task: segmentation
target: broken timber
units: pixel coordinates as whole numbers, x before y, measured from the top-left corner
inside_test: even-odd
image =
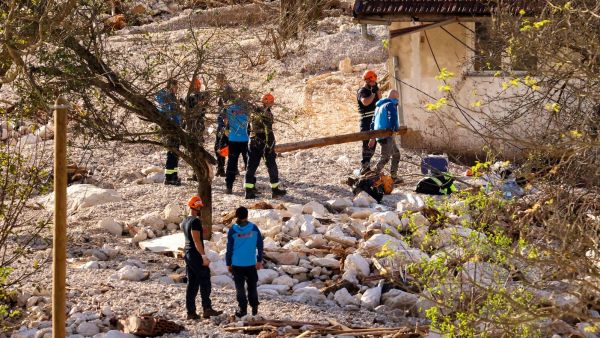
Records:
[[[315,148],[338,144],[346,143],[379,138],[389,137],[393,135],[403,135],[408,131],[407,127],[401,127],[398,132],[393,132],[389,130],[378,130],[354,133],[320,138],[305,141],[295,142],[277,145],[275,147],[275,152],[280,154],[281,153],[289,152],[297,150]]]

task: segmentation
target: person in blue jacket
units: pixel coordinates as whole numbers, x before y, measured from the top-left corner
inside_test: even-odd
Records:
[[[181,125],[182,121],[182,118],[177,96],[178,86],[178,81],[174,79],[169,79],[167,82],[167,86],[156,94],[155,98],[159,112],[168,115],[177,125]],[[178,175],[178,164],[179,158],[177,154],[169,150],[167,153],[165,168],[165,185],[181,185],[181,181]],[[180,142],[178,139],[171,136],[167,140],[167,146],[175,148],[179,148]]]
[[[241,154],[245,160],[247,157],[249,138],[249,117],[248,113],[250,109],[248,102],[241,95],[233,103],[226,108],[226,112],[228,125],[228,130],[227,130],[229,146],[229,153],[227,161],[226,178],[226,194],[232,194],[235,178],[238,173],[238,161]]]
[[[399,93],[395,90],[391,90],[386,97],[377,101],[373,121],[371,125],[371,130],[384,130],[399,131],[399,123],[397,106],[399,101]],[[398,170],[400,158],[400,152],[393,136],[378,139],[376,140],[381,146],[381,157],[376,166],[376,171],[381,172],[389,161],[392,160],[390,173],[395,183],[400,183],[403,181],[398,176]]]
[[[249,302],[252,309],[252,315],[257,315],[259,302],[257,289],[258,275],[257,270],[262,269],[263,249],[263,241],[261,233],[258,227],[254,224],[248,221],[248,210],[244,207],[239,207],[236,211],[236,223],[231,228],[228,233],[226,256],[226,264],[229,270],[233,274],[239,308],[235,315],[240,318],[247,315],[247,307]],[[246,296],[245,284],[247,284],[247,294]]]

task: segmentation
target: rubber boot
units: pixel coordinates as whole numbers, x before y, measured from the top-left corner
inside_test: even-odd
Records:
[[[247,308],[240,308],[235,312],[235,316],[239,318],[243,317],[247,315]]]
[[[214,316],[218,316],[222,314],[224,312],[222,311],[218,311],[211,308],[209,308],[203,310],[203,315],[201,316],[205,319],[207,319]]]
[[[226,175],[225,171],[223,167],[219,167],[216,173],[216,176],[219,177],[225,177]]]
[[[245,199],[255,199],[256,197],[256,190],[253,188],[246,188],[245,191]]]
[[[273,198],[277,197],[284,196],[287,194],[287,191],[279,187],[275,187],[277,188],[272,188],[272,196]]]

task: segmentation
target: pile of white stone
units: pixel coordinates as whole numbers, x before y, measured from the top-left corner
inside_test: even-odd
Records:
[[[54,135],[54,130],[51,122],[42,126],[38,126],[34,124],[28,124],[17,126],[13,123],[4,121],[0,123],[0,141],[7,142],[13,145],[24,145],[35,144],[47,140],[53,139]]]

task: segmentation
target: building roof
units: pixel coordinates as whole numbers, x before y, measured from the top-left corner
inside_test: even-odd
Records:
[[[382,0],[356,0],[354,4],[353,15],[357,18],[376,17],[385,18],[404,17],[437,16],[435,17],[448,16],[489,16],[495,6],[495,2],[487,0]],[[515,0],[511,1],[511,9],[517,12],[522,8],[530,7],[528,3],[535,1]]]

